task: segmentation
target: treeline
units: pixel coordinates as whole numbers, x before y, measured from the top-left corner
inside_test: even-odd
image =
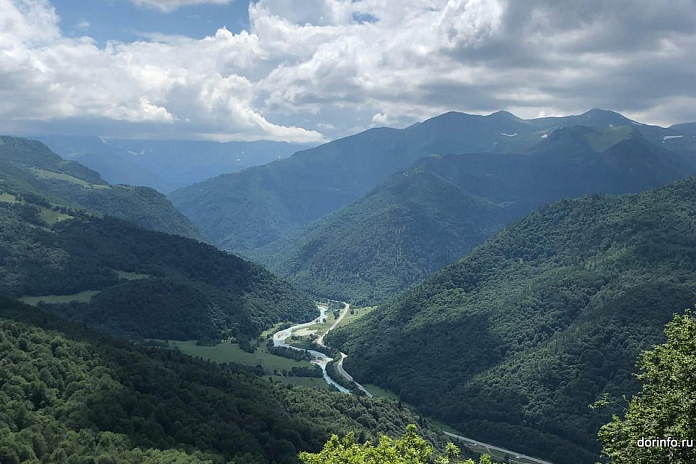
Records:
[[[311,361],[311,355],[308,351],[304,350],[298,350],[287,347],[282,346],[278,347],[273,346],[273,342],[271,340],[266,347],[269,353],[298,361]]]

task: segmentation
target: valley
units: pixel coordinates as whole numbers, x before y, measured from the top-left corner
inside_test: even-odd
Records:
[[[489,455],[499,461],[523,464],[586,464],[595,461],[601,450],[596,432],[621,410],[613,402],[600,411],[586,407],[607,396],[636,393],[635,358],[662,339],[660,331],[674,312],[692,305],[695,298],[693,205],[696,164],[677,129],[637,125],[615,113],[595,109],[580,118],[589,125],[564,126],[575,117],[525,121],[504,112],[482,117],[449,113],[404,130],[375,130],[309,149],[277,161],[187,187],[170,195],[181,212],[156,191],[107,183],[99,174],[72,160],[62,160],[38,142],[3,136],[0,160],[0,292],[34,308],[6,303],[8,324],[33,324],[40,335],[45,321],[68,331],[105,331],[146,356],[184,373],[189,362],[204,379],[239,376],[230,401],[252,384],[279,402],[264,414],[248,404],[255,417],[282,417],[300,424],[253,436],[261,445],[243,452],[253,462],[282,462],[302,449],[316,449],[329,430],[359,430],[361,442],[385,432],[395,436],[404,423],[416,423],[429,442],[441,451],[448,439],[456,440],[468,456]],[[175,438],[163,412],[144,432],[136,426],[117,427],[97,416],[86,422],[153,450],[188,443],[178,451],[201,454],[183,459],[220,462],[241,452],[236,443],[207,445],[184,434]],[[223,224],[233,220],[249,228],[237,235],[239,256],[216,248],[234,249],[226,239],[201,240],[212,231],[193,214],[194,210]],[[209,198],[197,206],[201,194],[223,195],[225,204],[243,208],[224,212]],[[147,384],[121,387],[137,397],[154,388]],[[14,351],[30,345],[10,332]],[[315,420],[323,414],[335,421],[335,427]],[[57,415],[54,427],[70,424]]]
[[[696,0],[599,2],[483,0],[0,0],[0,464],[696,464],[696,254]]]
[[[258,345],[254,346],[252,352],[242,349],[235,341],[224,341],[213,346],[202,345],[196,341],[156,340],[171,348],[177,349],[186,354],[219,363],[237,363],[251,367],[260,366],[267,377],[283,383],[327,388],[332,387],[344,393],[350,393],[348,389],[331,378],[326,371],[326,365],[335,359],[327,354],[314,350],[308,350],[296,345],[309,336],[317,337],[313,341],[323,348],[327,348],[323,341],[324,336],[337,327],[346,325],[346,321],[354,322],[368,313],[373,308],[362,308],[352,309],[348,303],[338,303],[343,305],[337,319],[325,304],[318,304],[319,316],[312,321],[289,326],[278,330],[272,328],[262,333],[258,340]],[[272,341],[272,347],[286,348],[300,352],[307,352],[312,356],[307,360],[293,360],[270,352],[267,345]],[[324,385],[314,378],[297,376],[292,375],[292,368],[308,367],[315,364],[321,368]],[[336,364],[337,372],[348,382],[354,382],[353,378],[343,369],[342,365],[345,354],[341,353]],[[368,397],[374,395],[357,382],[355,387]],[[287,326],[288,322],[277,326]]]
[[[308,350],[312,357],[310,362],[321,367],[323,372],[323,380],[319,381],[313,378],[273,375],[282,372],[288,372],[292,369],[306,365],[307,361],[292,360],[270,353],[260,344],[252,354],[243,350],[233,343],[221,343],[215,346],[200,346],[194,341],[183,342],[167,341],[168,346],[189,355],[218,363],[237,363],[252,367],[261,366],[269,379],[283,384],[305,386],[323,389],[329,387],[344,393],[352,392],[329,377],[326,371],[326,365],[332,358],[318,351]],[[305,351],[287,341],[297,337],[302,338],[313,335],[318,336],[314,342],[327,349],[323,339],[329,332],[338,327],[344,327],[368,314],[374,308],[362,308],[352,309],[348,303],[336,302],[339,306],[343,305],[338,318],[334,317],[326,304],[317,304],[320,315],[310,322],[297,324],[277,331],[271,329],[263,334],[261,338],[271,335],[274,347],[285,347],[299,351]],[[454,439],[463,446],[475,453],[485,453],[514,464],[553,464],[548,462],[475,440],[447,431],[453,429],[435,422],[437,427],[443,426],[443,434]],[[397,395],[373,385],[367,387],[357,383],[349,373],[343,369],[343,360],[348,356],[339,352],[340,360],[336,363],[337,371],[346,381],[354,383],[353,390],[358,389],[360,395],[370,398],[374,397],[373,390],[378,395],[396,401],[400,401]],[[346,321],[351,314],[355,317],[347,325]]]

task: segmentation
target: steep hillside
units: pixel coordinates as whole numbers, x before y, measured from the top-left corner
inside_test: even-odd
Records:
[[[483,116],[458,113],[447,113],[401,130],[383,128],[370,130],[311,149],[299,152],[288,158],[233,174],[224,175],[173,192],[169,198],[212,242],[223,249],[245,253],[291,235],[293,231],[347,205],[370,191],[396,172],[405,169],[422,156],[436,154],[490,152],[523,152],[536,145],[554,129],[577,124],[580,119],[585,126],[604,129],[622,122],[649,134],[652,141],[660,134],[670,135],[670,129],[635,124],[617,113],[599,110],[593,110],[580,116],[523,120],[505,111]]]
[[[662,339],[662,328],[677,308],[692,307],[696,293],[696,177],[643,193],[617,197],[594,195],[572,200],[564,200],[542,208],[505,229],[458,262],[442,270],[432,278],[350,326],[331,333],[326,341],[349,354],[344,366],[358,381],[387,387],[428,414],[433,414],[471,436],[562,463],[594,463],[600,450],[595,436],[609,413],[589,410],[587,406],[605,392],[615,396],[636,391],[634,360],[640,351]]]
[[[138,348],[58,319],[47,314],[0,297],[0,435],[0,462],[7,464],[26,462],[53,464],[57,463],[192,464],[233,462],[242,464],[295,463],[298,451],[318,451],[332,433],[343,434],[353,430],[361,440],[374,439],[383,433],[393,436],[401,435],[409,423],[422,422],[415,414],[389,400],[360,398],[354,396],[311,389],[275,385],[253,374],[253,369],[232,365],[220,366],[191,358],[175,351]],[[440,442],[431,428],[420,429],[432,441]]]
[[[395,174],[366,196],[333,214],[314,223],[292,239],[278,241],[249,255],[311,293],[361,304],[383,302],[466,254],[512,219],[518,218],[544,203],[588,193],[633,193],[668,183],[696,171],[675,155],[650,143],[629,127],[600,131],[587,127],[578,126],[556,130],[527,154],[486,154],[431,156],[423,158],[408,170]]]
[[[97,173],[77,162],[64,160],[41,143],[27,139],[2,136],[0,140],[0,183],[18,192],[26,194],[38,195],[58,204],[83,208],[129,221],[147,229],[203,240],[193,224],[170,203],[163,195],[148,187],[133,187],[122,185],[110,185]]]
[[[69,318],[125,335],[169,339],[222,338],[230,336],[254,336],[279,321],[309,319],[317,313],[311,300],[260,267],[191,239],[141,229],[123,221],[107,217],[100,218],[81,211],[56,206],[38,197],[28,196],[3,188],[0,192],[0,294],[38,304]]]
[[[463,187],[419,167],[392,176],[379,187],[361,199],[310,226],[295,239],[272,244],[251,255],[305,290],[318,295],[360,304],[379,302],[395,295],[466,253],[493,234],[511,218],[512,210],[467,193]]]

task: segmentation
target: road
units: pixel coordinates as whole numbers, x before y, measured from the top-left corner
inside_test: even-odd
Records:
[[[348,313],[350,309],[350,305],[348,303],[344,303],[344,309],[340,312],[339,316],[334,322],[327,330],[326,332],[319,337],[316,341],[317,344],[321,346],[326,347],[324,343],[324,336],[332,330],[338,326]]]
[[[343,367],[343,362],[347,355],[340,351],[341,359],[336,364],[336,369],[338,373],[350,382],[354,382],[357,388],[361,391],[368,397],[373,397],[373,395],[360,384],[354,380],[352,376],[345,371]],[[327,347],[324,343],[324,336],[337,327],[349,312],[351,307],[348,303],[344,303],[344,308],[341,312],[338,317],[325,333],[320,336],[316,341],[317,344],[323,347]]]
[[[444,434],[451,438],[453,438],[466,443],[478,452],[491,454],[491,450],[495,450],[499,453],[509,455],[510,457],[510,462],[537,464],[552,464],[551,462],[532,457],[499,447],[491,445],[445,431]],[[525,460],[523,462],[519,459]]]
[[[510,462],[518,464],[552,464],[551,462],[532,457],[499,447],[478,441],[459,435],[442,431],[446,436],[465,443],[471,448],[482,453],[490,453],[495,450],[497,453],[510,456]],[[285,346],[295,349],[300,349],[285,343],[285,339],[292,335],[293,330],[297,330],[320,322],[324,318],[327,308],[320,307],[321,315],[311,322],[297,325],[285,330],[277,332],[273,337],[274,345],[279,346]],[[312,362],[321,366],[324,372],[327,382],[335,386],[340,390],[346,392],[350,391],[335,383],[334,379],[327,378],[325,366],[331,359],[322,353],[310,350],[314,358]],[[341,358],[336,364],[336,369],[339,374],[349,381],[355,382],[356,388],[360,389],[368,397],[374,396],[361,385],[355,381],[351,375],[347,373],[343,367],[343,361],[348,356],[344,353],[340,352]],[[316,343],[325,348],[324,339],[325,335],[337,327],[350,311],[350,305],[347,303],[342,303],[345,305],[339,316],[324,334],[317,338]]]

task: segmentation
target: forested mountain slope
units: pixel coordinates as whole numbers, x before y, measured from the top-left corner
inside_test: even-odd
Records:
[[[288,320],[307,320],[315,316],[316,308],[311,300],[261,267],[197,241],[164,233],[144,230],[126,222],[108,217],[101,218],[85,212],[55,205],[39,197],[24,195],[4,187],[0,191],[0,294],[45,306],[63,316],[125,335],[156,338],[189,339],[206,337],[253,336],[277,322]]]
[[[649,142],[629,126],[598,130],[583,126],[558,129],[525,154],[472,154],[423,157],[407,170],[395,174],[367,195],[335,213],[317,221],[291,239],[279,241],[251,253],[252,257],[311,293],[361,304],[383,302],[466,254],[506,224],[543,204],[588,193],[627,193],[638,192],[676,180],[696,171],[677,155]]]
[[[166,197],[151,188],[120,185],[110,185],[97,173],[77,162],[64,160],[40,142],[21,138],[2,136],[0,140],[0,185],[5,185],[20,193],[38,195],[56,203],[64,205],[83,208],[129,221],[147,229],[160,231],[202,240],[201,235],[187,218],[173,207]]]
[[[600,426],[608,420],[607,412],[590,411],[587,406],[605,392],[617,397],[635,391],[635,359],[639,352],[662,339],[662,328],[676,309],[692,307],[696,293],[696,177],[643,193],[616,197],[596,195],[561,201],[542,208],[502,230],[463,259],[436,274],[432,278],[350,326],[331,333],[326,341],[349,354],[344,366],[360,382],[375,383],[396,391],[402,399],[448,422],[469,436],[563,463],[594,463],[600,448],[595,437]]]
[[[512,210],[468,193],[464,187],[418,167],[394,175],[369,194],[335,213],[311,225],[295,238],[275,243],[259,250],[250,256],[310,293],[359,304],[380,302],[395,295],[466,253],[493,234],[514,216]]]
[[[620,125],[636,126],[651,142],[660,143],[663,135],[677,133],[660,127],[638,125],[618,114],[609,111],[593,110],[582,115],[563,118],[547,118],[535,120],[524,120],[506,112],[480,116],[451,112],[401,130],[384,128],[374,129],[297,153],[286,159],[232,174],[224,175],[172,192],[170,198],[177,208],[190,218],[208,239],[221,248],[245,254],[250,251],[291,235],[293,231],[345,206],[369,192],[394,173],[407,168],[420,157],[431,154],[494,152],[524,152],[537,144],[552,131],[561,127],[579,125],[603,129]]]
[[[422,422],[412,412],[387,399],[370,399],[312,389],[275,385],[253,374],[253,369],[232,365],[218,365],[191,358],[176,351],[139,348],[58,319],[43,312],[0,297],[0,462],[7,464],[26,462],[53,464],[72,463],[183,464],[235,462],[241,464],[296,463],[298,451],[318,451],[333,432],[342,435],[352,430],[361,440],[374,439],[383,433],[393,436],[401,435],[409,423]],[[434,441],[440,440],[426,425],[419,431]]]

